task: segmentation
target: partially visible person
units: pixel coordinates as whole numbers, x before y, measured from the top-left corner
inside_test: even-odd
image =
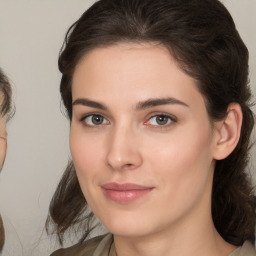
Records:
[[[7,138],[6,123],[10,116],[11,108],[11,95],[12,93],[10,84],[7,78],[4,74],[0,68],[0,170],[2,170],[5,158],[7,146]],[[5,235],[3,222],[0,214],[0,251],[1,253],[4,243],[5,239]]]

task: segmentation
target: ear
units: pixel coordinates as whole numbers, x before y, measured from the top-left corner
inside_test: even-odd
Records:
[[[239,104],[237,103],[231,103],[228,108],[227,110],[227,114],[224,119],[215,123],[215,130],[216,136],[214,144],[214,152],[213,156],[215,160],[220,160],[224,159],[229,155],[230,155],[237,145],[240,137],[242,122],[243,116],[241,108]]]

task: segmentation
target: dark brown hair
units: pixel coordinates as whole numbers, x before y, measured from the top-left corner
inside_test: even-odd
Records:
[[[8,120],[9,118],[9,114],[11,110],[11,87],[9,82],[7,78],[4,74],[0,68],[0,118],[7,117]],[[0,215],[0,253],[4,244],[5,238],[4,228],[2,220]]]
[[[0,68],[0,92],[2,99],[2,100],[0,103],[0,115],[3,117],[11,114],[12,104],[11,100],[12,92],[10,84],[8,79],[4,74],[2,70]],[[7,119],[11,117],[7,116]]]
[[[183,70],[197,81],[199,89],[205,99],[207,110],[211,120],[218,120],[224,118],[230,103],[235,102],[240,104],[243,114],[243,121],[240,140],[236,148],[226,159],[217,161],[214,175],[212,197],[212,214],[215,227],[223,238],[231,244],[240,245],[246,240],[254,240],[255,213],[256,201],[250,178],[245,170],[248,163],[248,157],[250,136],[254,123],[254,116],[249,107],[251,94],[248,84],[248,51],[237,31],[233,19],[225,7],[217,0],[116,0],[99,0],[81,16],[79,20],[72,25],[67,33],[59,58],[59,68],[62,74],[60,89],[63,102],[70,120],[72,116],[72,76],[75,68],[81,58],[90,50],[121,42],[152,42],[159,43],[167,48]],[[58,186],[50,205],[49,216],[46,224],[49,226],[51,219],[55,225],[55,229],[61,242],[66,231],[78,223],[86,225],[83,231],[80,242],[84,240],[90,231],[92,214],[88,212],[88,205],[81,191],[73,164],[70,162]]]

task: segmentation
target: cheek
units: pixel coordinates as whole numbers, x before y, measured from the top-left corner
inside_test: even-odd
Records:
[[[86,136],[74,131],[74,133],[71,128],[70,137],[70,149],[72,157],[75,167],[79,181],[82,187],[84,183],[88,184],[92,182],[93,177],[98,173],[98,171],[102,169],[101,167],[103,162],[103,153],[102,155],[103,149],[102,140],[93,138],[92,136]]]
[[[172,189],[177,190],[182,187],[185,191],[188,187],[193,187],[198,186],[201,181],[202,185],[206,180],[211,169],[212,160],[212,140],[211,129],[208,125],[201,129],[196,125],[189,127],[184,127],[184,129],[179,129],[179,131],[172,134],[170,136],[157,143],[151,141],[151,145],[148,145],[147,149],[152,149],[148,152],[147,159],[150,159],[150,165],[159,172],[159,176],[164,184],[166,184],[166,190]]]

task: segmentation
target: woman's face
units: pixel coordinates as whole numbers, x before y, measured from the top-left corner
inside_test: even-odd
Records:
[[[6,123],[6,118],[1,116],[0,117],[0,172],[1,170],[2,169],[6,154],[7,144],[7,140]]]
[[[201,223],[211,215],[211,192],[214,167],[214,147],[217,138],[215,130],[209,120],[205,105],[204,98],[198,90],[194,79],[182,72],[173,58],[164,47],[147,44],[124,43],[93,50],[82,59],[75,69],[72,86],[73,112],[70,135],[70,146],[72,156],[81,188],[88,203],[94,213],[109,230],[116,235],[129,236],[141,236],[178,227]]]

